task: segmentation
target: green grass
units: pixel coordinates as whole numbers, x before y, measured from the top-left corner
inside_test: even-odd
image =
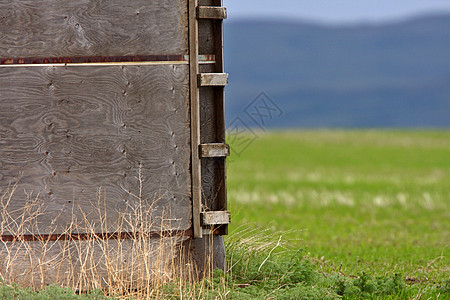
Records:
[[[307,247],[310,256],[322,271],[331,274],[341,274],[349,279],[364,272],[373,276],[389,276],[399,272],[411,282],[419,282],[422,286],[442,283],[449,276],[450,174],[450,131],[341,131],[306,131],[258,132],[258,138],[240,155],[231,155],[228,166],[229,207],[232,212],[232,223],[230,230],[244,226],[259,228],[268,228],[274,233],[281,231],[291,231],[286,237],[299,248]],[[230,141],[239,141],[233,136]]]
[[[52,285],[44,289],[37,291],[31,288],[22,288],[15,285],[3,285],[0,280],[0,299],[27,299],[44,300],[51,299],[66,300],[75,299],[96,300],[107,299],[100,290],[94,291],[90,293],[84,294],[78,294],[69,288],[63,288],[56,286]]]

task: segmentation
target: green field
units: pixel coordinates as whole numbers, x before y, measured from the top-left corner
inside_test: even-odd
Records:
[[[397,273],[402,274],[407,284],[416,284],[419,288],[442,283],[450,276],[449,245],[450,210],[450,131],[348,131],[320,130],[314,131],[257,132],[258,137],[238,155],[233,152],[233,148],[241,150],[250,136],[233,136],[229,138],[232,151],[228,166],[228,184],[229,208],[232,213],[231,235],[245,227],[267,229],[276,237],[284,232],[283,237],[295,248],[304,249],[320,271],[329,274],[341,274],[351,279],[365,272],[377,276],[387,276]]]

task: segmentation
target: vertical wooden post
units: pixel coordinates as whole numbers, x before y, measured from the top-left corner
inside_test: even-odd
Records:
[[[225,113],[225,88],[223,87],[216,90],[217,112],[217,116],[216,123],[217,129],[219,133],[218,136],[219,140],[218,142],[226,144],[226,136]],[[224,51],[223,28],[223,19],[215,19],[214,33],[216,38],[215,45],[216,68],[216,72],[220,73],[224,73]],[[223,170],[222,169],[221,173],[223,185],[220,191],[219,200],[220,201],[219,205],[220,209],[226,211],[227,209],[227,195],[226,160],[224,157],[221,162]],[[220,234],[224,235],[228,234],[228,226],[221,226],[220,230]],[[223,0],[217,0],[219,6],[223,6]]]
[[[199,73],[198,54],[198,21],[196,16],[198,3],[198,0],[189,0],[189,39],[190,91],[191,126],[191,156],[192,190],[192,207],[193,229],[195,238],[202,238],[202,228],[200,218],[202,197],[201,178],[201,163],[199,155],[200,135],[200,104],[198,82],[197,77]]]

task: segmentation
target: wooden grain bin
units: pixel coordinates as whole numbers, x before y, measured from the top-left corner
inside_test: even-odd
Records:
[[[2,277],[24,284],[45,284],[57,282],[60,276],[72,281],[85,266],[76,265],[72,250],[93,244],[93,249],[102,248],[98,241],[106,241],[112,252],[121,251],[131,256],[123,259],[131,261],[137,232],[149,238],[148,251],[171,253],[165,248],[169,243],[189,245],[192,258],[201,270],[208,252],[216,253],[215,265],[223,267],[224,246],[221,236],[227,233],[226,157],[230,153],[225,141],[224,90],[228,78],[223,65],[223,20],[227,16],[221,0],[108,0],[6,0],[0,2],[0,181],[2,191],[0,225],[2,245],[0,249],[0,270]],[[107,281],[105,268],[96,273],[97,286]],[[99,262],[106,258],[92,250],[91,259]],[[161,237],[166,237],[168,242],[161,244]],[[33,269],[39,269],[40,276],[33,273]],[[214,252],[209,249],[214,240]],[[67,255],[62,249],[71,249]]]

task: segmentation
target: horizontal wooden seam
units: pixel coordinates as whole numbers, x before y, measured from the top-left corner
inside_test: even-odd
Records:
[[[105,57],[94,56],[92,57],[61,57],[39,58],[0,58],[0,67],[29,67],[33,66],[37,67],[48,66],[96,66],[119,65],[146,65],[175,64],[189,64],[190,59],[188,55],[185,56],[181,55],[155,55],[151,56],[127,56]],[[199,55],[199,64],[215,64],[215,55]]]
[[[103,233],[84,233],[62,234],[38,234],[16,235],[0,235],[0,241],[6,242],[23,241],[60,241],[83,240],[99,239],[104,240],[131,239],[144,236],[151,238],[170,237],[185,236],[189,237],[193,236],[193,232],[191,228],[186,230],[174,230],[160,231],[138,232],[125,232]]]

